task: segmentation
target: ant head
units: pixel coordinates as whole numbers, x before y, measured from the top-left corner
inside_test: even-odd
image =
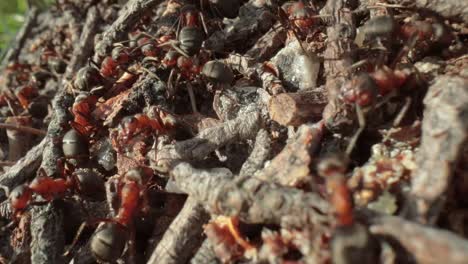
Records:
[[[26,208],[32,196],[32,190],[25,184],[17,186],[13,189],[9,196],[10,202],[12,207],[16,210],[21,210]]]
[[[133,181],[137,183],[141,186],[145,184],[150,179],[153,174],[153,172],[150,168],[146,167],[138,167],[130,170],[126,172],[125,176],[125,180],[128,181]]]
[[[342,96],[344,100],[348,103],[355,103],[362,107],[370,106],[374,103],[378,93],[378,86],[374,80],[369,74],[365,73],[361,73],[356,77],[344,84],[342,88]]]
[[[349,160],[347,156],[343,154],[334,154],[327,157],[326,157],[319,162],[317,169],[319,175],[325,178],[335,175],[343,175],[346,171],[348,166],[348,162]]]
[[[122,254],[128,238],[128,233],[124,226],[117,223],[106,223],[96,231],[91,240],[90,247],[93,254],[99,261],[105,262],[109,262],[114,263]]]
[[[194,15],[198,10],[195,5],[190,4],[186,4],[180,9],[180,13],[182,16],[187,15]]]
[[[121,129],[124,129],[133,127],[137,125],[138,121],[138,119],[134,116],[127,116],[121,119],[120,125]]]
[[[179,56],[179,55],[176,51],[172,50],[171,50],[169,51],[168,51],[162,61],[163,64],[167,67],[171,67],[176,65],[177,63],[177,59]]]
[[[78,131],[72,128],[65,134],[62,140],[62,149],[65,157],[68,158],[87,156],[88,156],[88,152],[89,152],[87,143],[82,136]]]
[[[89,90],[93,87],[99,84],[101,84],[102,80],[99,71],[96,67],[89,65],[87,65],[79,70],[76,75],[74,82],[73,80],[73,85],[76,89],[84,91],[88,91]]]
[[[129,55],[125,46],[119,46],[121,45],[114,47],[111,53],[111,56],[112,60],[113,60],[119,64],[123,64],[128,62],[129,60]]]

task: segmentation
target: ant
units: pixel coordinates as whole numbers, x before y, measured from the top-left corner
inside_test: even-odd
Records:
[[[409,81],[413,76],[416,81],[419,81],[418,72],[412,72],[409,67],[403,67],[400,69],[392,69],[385,65],[374,68],[376,69],[370,73],[364,72],[359,74],[343,84],[340,91],[339,98],[347,105],[355,105],[356,113],[359,125],[358,131],[354,134],[346,151],[346,153],[350,154],[360,134],[364,129],[366,125],[365,119],[365,115],[369,110],[379,106],[390,98],[398,94],[399,91],[411,81]],[[407,110],[408,110],[410,101],[408,101],[397,116],[397,118],[402,117]],[[377,103],[377,97],[382,97],[381,101]]]
[[[147,136],[155,131],[159,133],[167,133],[167,129],[174,125],[168,117],[166,113],[162,111],[158,111],[156,118],[151,118],[144,114],[137,114],[133,116],[126,117],[122,119],[117,132],[111,134],[112,145],[120,152],[122,151],[122,146],[128,146],[131,141],[136,137],[140,135]]]
[[[125,70],[126,69],[126,65],[130,62],[131,58],[131,53],[128,47],[121,45],[117,45],[119,46],[114,47],[111,53],[111,56],[108,56],[102,61],[100,69],[100,74],[105,78],[117,77],[119,72],[118,70],[119,66]]]
[[[443,22],[433,21],[429,19],[423,20],[413,20],[400,25],[391,16],[385,15],[387,16],[379,16],[369,20],[366,23],[363,27],[363,32],[369,39],[376,38],[379,44],[381,38],[389,38],[394,37],[402,40],[407,43],[405,46],[397,56],[396,62],[407,53],[409,53],[415,46],[419,45],[418,51],[424,50],[426,51],[430,48],[430,44],[438,44],[440,46],[447,44],[448,45],[453,40],[453,36]]]
[[[32,198],[33,194],[39,195],[48,202],[54,199],[65,197],[67,193],[78,193],[91,198],[102,199],[102,194],[104,194],[104,180],[96,171],[89,169],[79,169],[71,173],[64,168],[61,174],[67,177],[63,178],[53,178],[47,175],[44,169],[40,168],[37,176],[31,183],[20,185],[13,189],[9,196],[11,206],[14,210],[14,215],[16,216],[30,205],[37,204],[42,204],[33,201]]]
[[[347,167],[346,157],[337,156],[335,157],[329,157],[322,160],[318,165],[318,173],[325,179],[327,192],[330,198],[330,202],[335,210],[338,226],[348,226],[354,224],[353,211],[353,204],[350,190],[346,182],[345,174]]]
[[[73,105],[71,108],[71,111],[74,117],[73,121],[70,122],[70,126],[80,133],[82,135],[87,136],[91,136],[96,130],[96,123],[91,115],[91,113],[95,106],[98,100],[98,96],[92,94],[88,94],[82,93],[77,96]]]
[[[90,245],[92,253],[98,261],[109,262],[115,262],[122,254],[125,246],[129,237],[128,229],[131,228],[134,219],[139,211],[144,211],[147,206],[146,192],[154,172],[149,167],[136,167],[126,172],[119,181],[118,186],[118,195],[120,198],[120,205],[116,216],[111,219],[96,219],[92,223],[100,223],[105,222],[105,224],[98,228],[92,237]],[[72,244],[71,249],[77,241],[85,226],[91,223],[84,223],[80,228]]]
[[[175,50],[187,58],[193,56],[199,52],[205,37],[203,32],[200,29],[200,24],[201,24],[206,34],[208,32],[205,24],[202,13],[197,10],[195,6],[188,4],[184,6],[180,12],[179,19],[178,28],[176,36],[177,40],[170,40],[162,43],[157,47],[167,46],[171,46]]]
[[[292,22],[295,28],[300,31],[307,30],[314,25],[317,21],[317,17],[316,12],[309,7],[305,5],[301,0],[297,2],[287,2],[281,6],[279,14],[284,18]]]

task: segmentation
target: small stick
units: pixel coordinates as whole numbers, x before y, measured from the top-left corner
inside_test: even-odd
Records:
[[[199,160],[203,159],[209,154],[217,149],[230,143],[255,137],[257,132],[260,128],[261,118],[256,104],[252,104],[246,107],[249,111],[245,111],[236,118],[223,123],[217,126],[206,129],[200,132],[198,135],[191,139],[177,142],[173,144],[165,146],[157,153],[157,166],[166,166],[166,167],[175,161],[184,160]]]
[[[205,223],[209,220],[209,216],[201,204],[196,200],[190,197],[189,196],[183,208],[168,228],[163,237],[156,247],[147,263],[160,263],[164,264],[175,263],[186,263],[189,259],[195,249],[199,247],[202,241],[203,225]]]
[[[371,233],[381,235],[384,239],[388,239],[392,243],[396,243],[405,249],[414,259],[416,263],[426,264],[445,263],[460,264],[465,263],[468,258],[468,240],[448,231],[430,227],[405,220],[399,217],[389,216],[381,216],[371,220],[372,224],[370,228]]]
[[[179,189],[187,193],[200,202],[213,214],[238,217],[246,223],[261,224],[278,224],[289,227],[299,227],[304,228],[304,225],[311,224],[321,226],[328,222],[327,215],[330,208],[328,202],[322,199],[318,194],[312,193],[307,193],[294,188],[280,186],[276,184],[265,182],[252,177],[240,178],[233,180],[215,175],[211,172],[206,170],[196,169],[187,163],[182,162],[174,166],[170,172],[171,176]]]
[[[313,125],[303,125],[299,127],[297,132],[280,153],[272,160],[268,166],[256,175],[259,179],[280,184],[286,186],[298,186],[310,182],[310,171],[309,166],[312,159],[311,154],[317,150],[321,142],[324,130],[324,125],[322,121]]]
[[[0,123],[0,128],[8,129],[11,130],[15,130],[26,133],[37,135],[45,136],[47,133],[46,131],[30,127],[26,126],[18,125],[19,124],[14,124]]]
[[[113,43],[121,41],[134,26],[139,20],[144,12],[151,9],[163,1],[161,0],[132,0],[127,2],[125,6],[121,9],[125,10],[105,32],[103,33],[102,38],[95,46],[95,51],[94,60],[100,62],[101,58],[104,58],[111,47],[112,47]]]
[[[269,103],[268,107],[271,119],[285,126],[298,126],[308,121],[320,120],[323,110],[327,103],[327,97],[323,91],[305,91],[307,92],[288,93],[284,93],[271,97]]]
[[[468,81],[461,77],[443,75],[436,78],[434,84],[429,89],[424,99],[425,109],[422,124],[422,133],[417,169],[412,176],[412,182],[411,195],[407,205],[407,216],[422,223],[435,223],[443,207],[446,195],[451,183],[454,168],[461,156],[462,150],[465,146],[468,139],[468,119],[466,114],[468,110]]]
[[[33,28],[37,21],[37,17],[39,13],[38,7],[31,6],[27,12],[26,19],[22,27],[17,34],[14,41],[13,45],[7,51],[2,59],[2,68],[6,67],[9,63],[17,60],[23,47],[25,42],[30,36],[29,34]]]
[[[271,152],[271,146],[272,142],[270,138],[269,134],[266,130],[262,129],[258,133],[255,140],[255,144],[253,149],[248,158],[244,163],[241,168],[239,175],[241,177],[249,176],[253,176],[255,172],[263,168],[264,164],[267,160]]]
[[[221,263],[218,259],[212,247],[211,242],[207,239],[205,239],[205,240],[200,247],[194,256],[190,261],[190,264],[217,264]]]

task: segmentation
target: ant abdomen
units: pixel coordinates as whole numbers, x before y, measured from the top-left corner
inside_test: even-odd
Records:
[[[125,227],[117,223],[106,223],[98,229],[93,236],[90,244],[91,250],[96,259],[100,261],[107,262],[115,262],[122,254],[127,241],[128,236],[127,231]]]

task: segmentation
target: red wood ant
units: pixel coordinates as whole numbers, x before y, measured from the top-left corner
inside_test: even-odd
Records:
[[[97,229],[91,240],[91,250],[93,254],[99,261],[112,262],[116,261],[122,254],[128,238],[128,228],[130,228],[134,219],[137,214],[145,205],[145,196],[150,180],[153,175],[153,171],[146,167],[139,167],[130,170],[124,175],[119,185],[120,206],[117,215],[112,219],[101,219],[100,222],[108,222],[104,225]]]
[[[112,144],[116,150],[122,151],[122,147],[130,145],[134,138],[141,136],[147,137],[150,134],[155,132],[162,133],[167,133],[167,127],[171,125],[165,121],[165,113],[161,111],[157,117],[153,119],[144,114],[140,114],[123,118],[119,126],[118,132],[111,134],[111,138]]]
[[[400,88],[404,86],[413,73],[407,68],[393,70],[387,66],[385,65],[379,67],[372,72],[368,73],[361,73],[344,84],[341,88],[339,97],[347,104],[354,104],[356,107],[356,112],[359,125],[359,129],[352,138],[345,153],[350,154],[360,134],[364,130],[365,124],[364,109],[368,110],[378,105],[377,104],[377,97],[380,96],[384,97],[383,103],[385,101],[385,97],[389,97],[394,95],[398,92]],[[401,111],[405,111],[404,107]]]
[[[32,83],[28,84],[21,87],[16,91],[16,96],[21,106],[25,109],[27,109],[32,99],[36,98],[39,94],[38,92],[38,88]]]
[[[423,21],[411,21],[399,26],[391,16],[378,16],[367,21],[363,28],[365,34],[371,37],[388,37],[393,35],[401,38],[404,40],[408,40],[412,38],[416,38],[416,40],[425,40],[432,39],[436,41],[441,40],[448,40],[448,33],[444,25],[438,22],[432,22],[427,20]]]
[[[105,79],[103,77],[100,73],[98,69],[89,65],[87,65],[79,70],[76,75],[74,80],[73,81],[73,87],[81,91],[89,91],[96,86],[98,86],[103,84]]]
[[[190,57],[196,54],[200,51],[202,44],[204,40],[204,35],[200,28],[201,23],[206,33],[207,31],[206,26],[203,22],[203,17],[201,13],[192,5],[185,5],[180,12],[178,28],[182,28],[179,30],[177,30],[177,41],[167,41],[157,46],[159,47],[166,46],[171,46],[175,50],[186,57]]]
[[[120,45],[115,47],[112,51],[111,56],[106,57],[101,63],[100,72],[103,77],[108,78],[113,77],[117,77],[118,73],[118,66],[123,67],[130,62],[131,56],[129,49],[129,48]]]
[[[282,5],[281,9],[284,10],[285,14],[288,20],[293,22],[293,25],[300,30],[307,30],[316,23],[317,19],[316,15],[311,8],[306,6],[301,0],[297,2],[288,2]]]
[[[74,121],[70,122],[70,126],[72,127],[82,135],[85,136],[91,136],[96,129],[96,125],[91,114],[91,113],[95,106],[98,100],[98,96],[86,94],[79,94],[75,99],[75,101],[71,109],[71,111],[74,117]]]
[[[318,173],[325,178],[326,182],[327,191],[330,196],[330,202],[335,209],[338,226],[348,226],[354,224],[353,211],[353,204],[350,190],[347,185],[346,180],[344,175],[347,169],[346,162],[344,162],[342,157],[330,157],[321,161],[318,166]]]
[[[34,203],[32,199],[34,194],[38,195],[47,201],[50,201],[56,198],[62,198],[68,193],[79,193],[88,197],[98,199],[102,198],[104,191],[104,180],[98,173],[90,169],[82,169],[76,170],[72,173],[66,172],[64,169],[64,175],[69,175],[64,178],[52,178],[46,174],[43,168],[38,171],[38,176],[29,184],[20,185],[13,189],[9,196],[11,206],[15,212],[15,216],[29,206]]]

